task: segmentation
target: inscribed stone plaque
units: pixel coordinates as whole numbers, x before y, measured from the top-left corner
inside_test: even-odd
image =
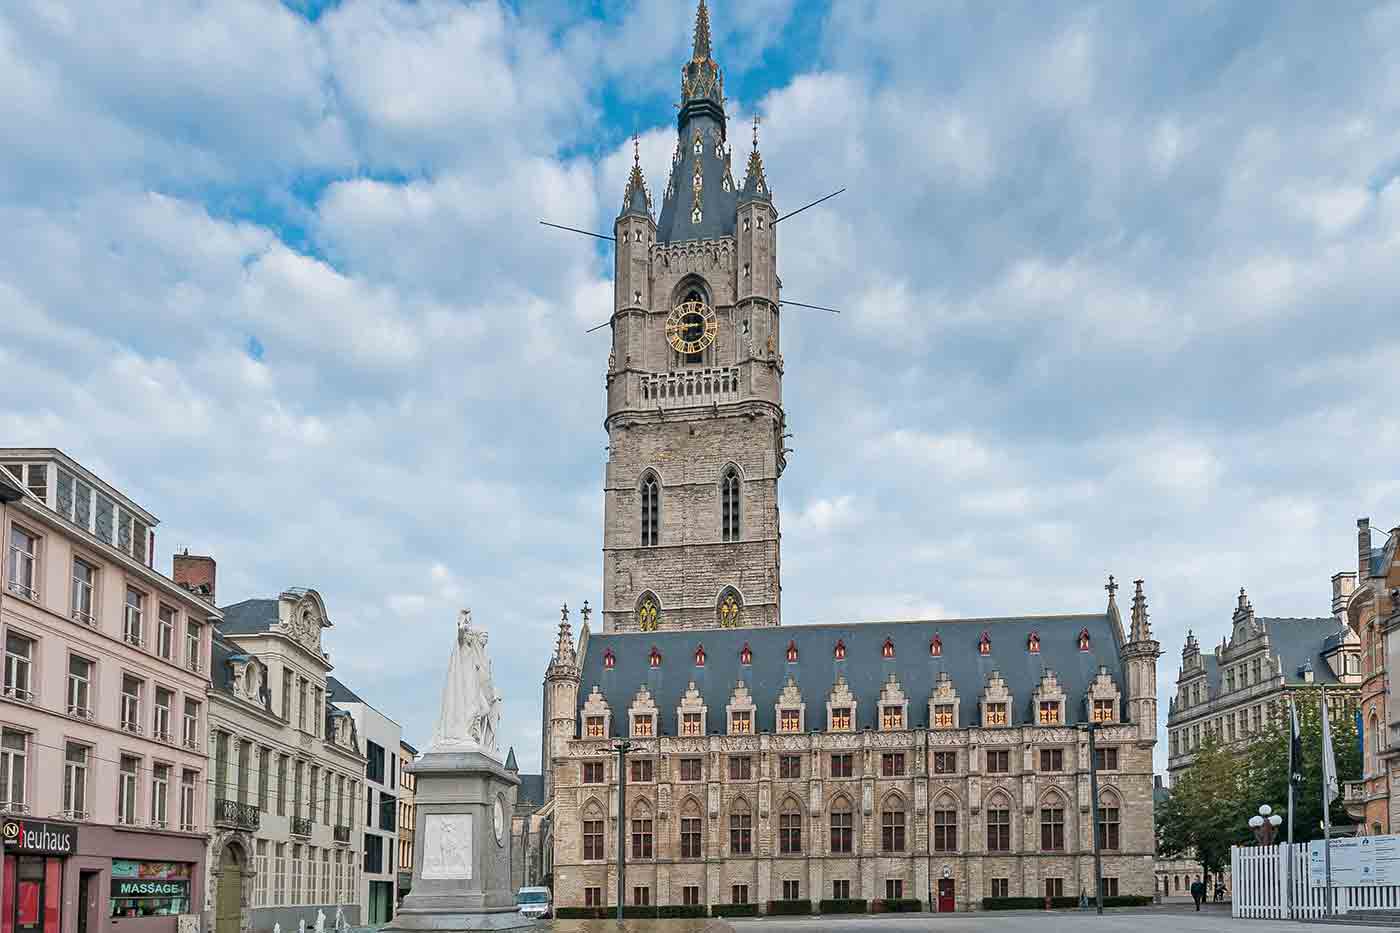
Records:
[[[427,814],[425,820],[422,878],[426,880],[470,880],[472,876],[472,814]]]

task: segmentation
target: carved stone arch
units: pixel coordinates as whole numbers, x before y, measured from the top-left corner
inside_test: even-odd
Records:
[[[996,787],[988,793],[985,805],[987,809],[1003,809],[1015,811],[1011,797],[1004,788]]]
[[[951,790],[947,788],[942,788],[935,795],[931,808],[936,810],[941,809],[949,809],[956,810],[960,809],[960,803],[956,794]]]
[[[585,819],[601,819],[605,818],[606,812],[598,797],[594,796],[589,796],[584,801],[580,808],[580,812]]]
[[[1037,802],[1037,807],[1042,808],[1049,806],[1053,807],[1057,806],[1066,810],[1070,809],[1069,799],[1063,790],[1054,786],[1045,789],[1040,795]]]
[[[719,592],[716,603],[716,619],[721,627],[730,628],[738,627],[743,624],[744,597],[739,589],[732,585],[726,585]]]
[[[789,792],[782,798],[777,809],[779,813],[791,813],[795,812],[801,814],[806,812],[802,802],[798,796]]]
[[[226,868],[231,862],[240,875],[239,902],[245,928],[249,920],[248,908],[252,906],[252,894],[257,872],[255,860],[252,856],[254,850],[252,838],[240,831],[220,831],[214,836],[210,850],[214,856],[207,873],[207,902],[212,905],[216,902]]]
[[[639,797],[632,803],[631,816],[634,818],[643,819],[652,816],[652,806],[648,800],[644,797]]]
[[[1099,788],[1099,803],[1100,807],[1121,807],[1122,795],[1114,785],[1104,785]]]
[[[832,795],[828,807],[828,811],[843,811],[848,810],[855,812],[856,808],[855,803],[849,795],[843,791],[838,791]]]
[[[660,598],[652,590],[646,589],[637,598],[634,609],[634,617],[640,631],[656,631],[660,626],[662,620],[663,610]]]
[[[671,300],[671,308],[688,300],[694,300],[690,297],[693,291],[710,307],[714,307],[714,292],[707,280],[701,275],[697,273],[688,273],[679,280],[672,291]],[[687,252],[688,265],[694,266],[694,258],[697,254],[693,246]]]
[[[880,809],[883,811],[888,810],[908,810],[908,804],[906,798],[899,790],[891,789],[882,796]]]
[[[677,812],[683,817],[700,817],[703,813],[703,806],[700,800],[692,794],[687,794],[680,802]]]

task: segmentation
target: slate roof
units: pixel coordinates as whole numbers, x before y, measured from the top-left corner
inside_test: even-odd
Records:
[[[330,700],[337,703],[360,703],[370,705],[333,676],[327,676],[327,688]]]
[[[1119,656],[1121,631],[1111,615],[1097,614],[1009,618],[862,623],[590,635],[581,667],[579,711],[597,684],[618,721],[623,723],[640,685],[646,684],[657,705],[661,735],[677,735],[676,708],[693,678],[708,707],[707,728],[714,734],[726,730],[725,713],[736,681],[743,679],[757,705],[755,731],[775,731],[775,703],[790,673],[802,691],[810,729],[824,723],[827,698],[838,674],[844,675],[857,702],[856,728],[876,727],[878,696],[889,674],[895,674],[909,701],[909,726],[927,727],[927,701],[939,672],[948,672],[961,702],[961,723],[973,722],[988,675],[999,670],[1013,695],[1012,725],[1031,722],[1031,696],[1045,668],[1053,669],[1068,699],[1067,723],[1086,721],[1083,698],[1100,665],[1106,666],[1125,697],[1122,714],[1126,720],[1126,679]],[[1040,654],[1029,654],[1026,643],[1032,630],[1040,634]],[[991,634],[991,653],[984,657],[977,649],[982,631]],[[1078,650],[1078,633],[1087,627],[1091,640],[1089,652]],[[887,636],[895,643],[895,658],[883,659],[881,649]],[[930,642],[936,633],[942,641],[942,656],[930,657]],[[748,642],[753,656],[751,665],[740,665],[740,650]],[[693,657],[698,644],[705,648],[706,666],[696,667]],[[839,638],[847,648],[844,661],[834,659],[834,646]],[[785,654],[790,641],[797,645],[798,661],[789,664]],[[653,645],[663,655],[660,666],[651,668],[649,659]],[[615,668],[604,669],[604,653],[614,651]]]
[[[542,804],[544,800],[544,782],[542,774],[527,774],[523,773],[518,775],[521,781],[517,793],[517,805],[528,802],[537,805]]]
[[[25,496],[23,488],[14,481],[6,471],[0,470],[0,502],[10,502],[17,501]]]
[[[253,634],[267,631],[279,621],[278,608],[278,600],[274,598],[252,598],[222,608],[223,618],[219,624],[220,629],[227,634]]]
[[[657,224],[656,242],[665,244],[735,235],[739,191],[730,174],[730,191],[723,190],[724,179],[729,172],[729,156],[716,156],[716,143],[725,140],[724,122],[706,113],[688,115],[678,130],[679,158],[671,168],[668,195],[664,196]],[[701,169],[701,223],[691,223],[694,198],[693,180],[697,161]],[[694,153],[694,137],[697,131],[701,134],[701,153]]]
[[[1299,670],[1305,663],[1310,665],[1314,676],[1313,683],[1321,685],[1337,685],[1340,681],[1322,654],[1342,643],[1346,633],[1338,619],[1329,616],[1313,618],[1255,618],[1268,634],[1270,641],[1270,655],[1279,658],[1285,681],[1290,684],[1300,684],[1304,682]],[[1205,669],[1211,698],[1222,694],[1222,674],[1214,651],[1202,651],[1201,658]]]

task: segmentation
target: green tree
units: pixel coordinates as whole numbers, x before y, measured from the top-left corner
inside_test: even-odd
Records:
[[[1239,758],[1222,747],[1215,735],[1209,734],[1202,742],[1193,765],[1179,777],[1165,802],[1155,813],[1159,855],[1166,858],[1195,858],[1208,875],[1218,875],[1230,866],[1230,846],[1244,843],[1249,837],[1247,825],[1245,775]]]
[[[1245,811],[1240,818],[1247,820],[1263,804],[1269,804],[1286,822],[1279,827],[1280,841],[1286,841],[1289,745],[1290,739],[1287,705],[1283,704],[1271,731],[1243,751],[1243,764],[1246,777]],[[1319,687],[1293,690],[1299,718],[1302,753],[1301,767],[1302,783],[1295,788],[1293,824],[1295,844],[1322,838],[1322,734]],[[1333,713],[1330,725],[1339,783],[1361,778],[1361,758],[1353,712],[1349,707],[1344,713]],[[1350,826],[1354,821],[1346,814],[1340,795],[1329,805],[1332,826]]]

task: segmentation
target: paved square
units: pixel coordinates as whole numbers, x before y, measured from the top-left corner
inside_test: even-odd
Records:
[[[1065,911],[1039,912],[985,912],[936,915],[913,915],[901,917],[841,916],[730,920],[738,933],[854,933],[869,931],[875,933],[936,933],[959,931],[994,931],[1022,930],[1037,933],[1202,933],[1279,933],[1306,929],[1295,921],[1233,920],[1226,908],[1207,909],[1198,913],[1188,906],[1184,910],[1173,907],[1136,911],[1110,910],[1100,917],[1093,912]],[[1393,926],[1347,926],[1315,925],[1311,929],[1372,931],[1395,930]]]

